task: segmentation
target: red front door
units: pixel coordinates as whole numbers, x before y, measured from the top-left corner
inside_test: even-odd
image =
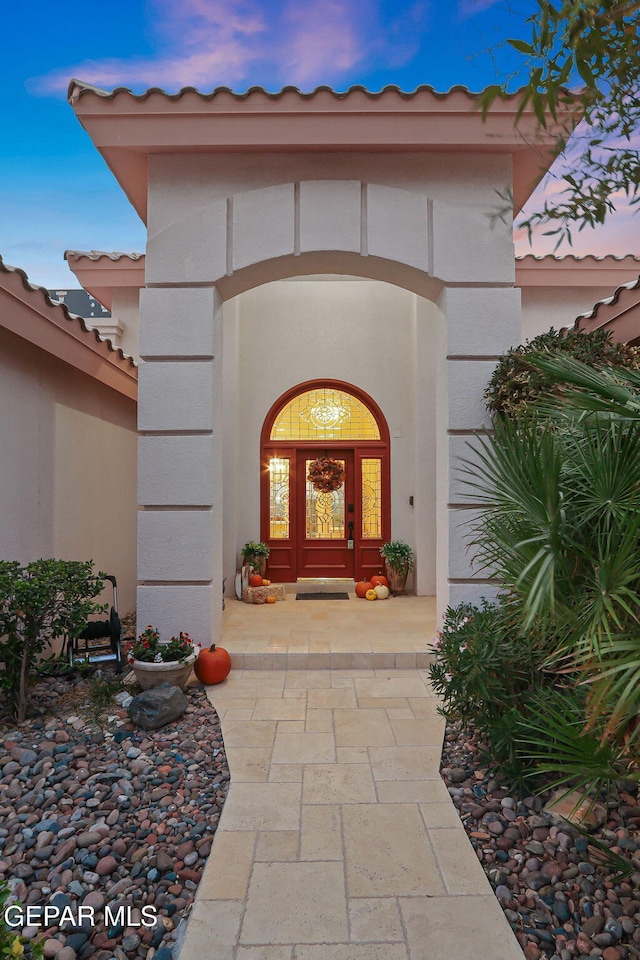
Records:
[[[298,448],[296,452],[295,491],[295,507],[297,532],[297,578],[354,578],[354,538],[356,534],[355,519],[354,451],[350,449],[322,450]],[[328,492],[318,491],[307,478],[310,464],[320,455],[333,457],[343,465],[345,472],[345,480],[339,490]]]

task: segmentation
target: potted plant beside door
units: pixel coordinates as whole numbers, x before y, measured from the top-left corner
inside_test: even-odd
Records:
[[[266,563],[270,552],[268,546],[263,542],[252,542],[246,542],[242,549],[242,558],[243,566],[247,565],[264,577],[266,570]]]
[[[386,542],[380,549],[380,553],[385,560],[386,572],[390,590],[394,596],[404,594],[408,574],[414,565],[414,555],[412,549],[406,542],[399,540]]]

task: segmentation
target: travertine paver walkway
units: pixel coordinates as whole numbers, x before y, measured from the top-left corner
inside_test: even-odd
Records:
[[[522,954],[485,877],[438,773],[443,727],[425,672],[415,669],[362,669],[322,670],[238,670],[207,694],[219,713],[232,777],[231,787],[187,930],[180,960],[477,960],[522,960]]]

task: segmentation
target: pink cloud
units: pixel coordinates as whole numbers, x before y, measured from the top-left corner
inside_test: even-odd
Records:
[[[110,58],[83,61],[54,71],[30,82],[36,93],[64,92],[72,75],[98,86],[130,85],[136,88],[162,86],[174,90],[186,84],[208,89],[221,84],[238,86],[261,81],[253,78],[265,75],[308,88],[317,84],[338,82],[357,66],[373,58],[385,58],[395,66],[407,61],[417,51],[415,42],[408,44],[400,28],[408,16],[414,25],[423,22],[426,15],[426,0],[419,0],[395,22],[382,23],[377,0],[308,0],[303,6],[296,0],[286,0],[267,15],[259,0],[184,0],[180,5],[173,0],[149,0],[158,52],[156,56],[126,59]]]
[[[302,6],[292,3],[287,8],[283,19],[288,28],[283,38],[281,71],[295,84],[300,85],[318,82],[319,77],[326,76],[328,63],[339,73],[350,69],[364,58],[364,53],[353,9],[339,0],[311,0]]]
[[[154,9],[153,24],[163,47],[155,58],[86,60],[69,67],[56,70],[33,81],[36,91],[46,93],[64,91],[71,76],[78,76],[86,82],[105,87],[126,84],[145,87],[159,85],[175,88],[186,85],[205,86],[242,82],[249,68],[262,56],[262,37],[268,32],[262,14],[250,0],[184,0],[179,6],[170,0],[151,0]]]

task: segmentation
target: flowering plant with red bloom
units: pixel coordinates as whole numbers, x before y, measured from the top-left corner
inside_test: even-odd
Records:
[[[197,652],[187,632],[180,632],[178,637],[173,636],[168,642],[161,642],[159,631],[150,624],[139,636],[137,640],[131,643],[127,649],[127,661],[132,664],[134,660],[146,662],[183,662]]]

